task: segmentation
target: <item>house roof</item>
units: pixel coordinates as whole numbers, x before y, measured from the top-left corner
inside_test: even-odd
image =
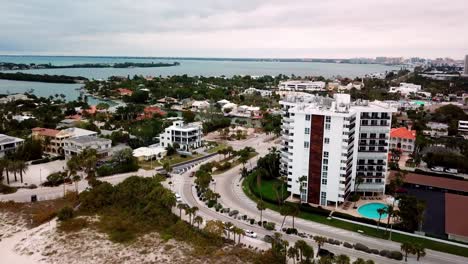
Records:
[[[61,131],[54,129],[45,128],[35,127],[37,128],[33,128],[32,131],[33,132],[37,133],[43,136],[54,137]]]
[[[149,106],[144,108],[144,112],[148,114],[158,114],[162,115],[162,116],[166,114],[166,112],[162,110],[158,107],[153,106]]]
[[[453,234],[461,236],[468,237],[468,225],[465,223],[468,223],[468,213],[466,209],[468,202],[468,196],[458,195],[449,193],[445,193],[445,232],[449,234]]]
[[[391,130],[390,137],[395,138],[399,138],[410,139],[415,140],[416,136],[416,131],[414,130],[408,130],[408,129],[404,127],[400,127],[398,128],[394,128]]]
[[[116,89],[119,94],[122,95],[129,95],[133,94],[133,91],[125,88],[120,88]]]
[[[468,180],[460,180],[442,177],[438,177],[420,174],[412,173],[407,173],[405,178],[405,182],[407,183],[421,185],[434,187],[444,189],[464,192],[468,192]],[[390,171],[390,180],[395,175],[396,171]]]

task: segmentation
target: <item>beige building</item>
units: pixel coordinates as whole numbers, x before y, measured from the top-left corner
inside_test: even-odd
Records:
[[[64,155],[64,149],[63,151],[64,144],[64,140],[71,138],[76,138],[84,136],[92,136],[96,137],[98,132],[77,128],[74,127],[61,130],[52,129],[36,127],[32,129],[32,137],[33,139],[42,141],[45,153],[53,154],[58,155]]]

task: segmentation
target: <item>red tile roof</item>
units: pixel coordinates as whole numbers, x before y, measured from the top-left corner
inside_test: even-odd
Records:
[[[398,138],[409,139],[415,140],[416,136],[416,131],[412,130],[408,130],[407,128],[403,127],[398,127],[400,128],[395,128],[391,129],[390,137],[394,138]]]
[[[448,234],[453,234],[461,236],[468,237],[468,214],[467,210],[468,200],[468,196],[456,195],[457,194],[445,193],[445,232]]]
[[[120,95],[132,95],[133,93],[133,91],[125,88],[118,88],[117,91]]]
[[[35,128],[33,128],[32,131],[38,134],[43,136],[54,137],[61,131],[54,129],[43,128],[37,127]]]
[[[408,173],[405,178],[405,182],[412,184],[428,186],[444,189],[457,191],[468,192],[468,180],[460,180],[441,177],[438,177],[420,174],[412,173]],[[395,175],[396,171],[390,171],[390,180]]]
[[[144,113],[147,114],[158,114],[162,116],[163,116],[167,113],[166,112],[162,110],[158,107],[150,106],[144,108]]]

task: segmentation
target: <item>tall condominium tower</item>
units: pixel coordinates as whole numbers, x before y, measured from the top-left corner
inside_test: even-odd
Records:
[[[281,173],[288,178],[288,190],[294,197],[299,198],[304,202],[322,205],[337,206],[341,203],[354,191],[371,195],[384,193],[387,170],[387,163],[389,139],[392,112],[397,110],[382,102],[356,101],[352,103],[349,94],[335,94],[333,98],[316,96],[287,97],[280,102],[283,109],[281,161]],[[358,184],[356,178],[362,179],[362,183]]]

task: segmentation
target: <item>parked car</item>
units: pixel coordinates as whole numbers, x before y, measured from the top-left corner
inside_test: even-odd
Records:
[[[445,172],[453,174],[457,174],[458,172],[458,170],[456,169],[449,168],[445,169]]]
[[[444,167],[436,166],[437,167],[433,167],[429,168],[433,171],[438,172],[444,172]]]
[[[179,197],[177,198],[176,196],[176,202],[178,203],[182,203],[182,199]]]
[[[245,230],[246,237],[247,236],[252,238],[256,238],[257,236],[258,235],[254,232],[250,230]]]
[[[335,254],[331,252],[328,250],[321,248],[318,252],[318,256],[323,257],[328,257],[333,258]]]
[[[240,212],[237,210],[233,210],[229,212],[228,215],[232,217],[233,216],[238,214]]]

